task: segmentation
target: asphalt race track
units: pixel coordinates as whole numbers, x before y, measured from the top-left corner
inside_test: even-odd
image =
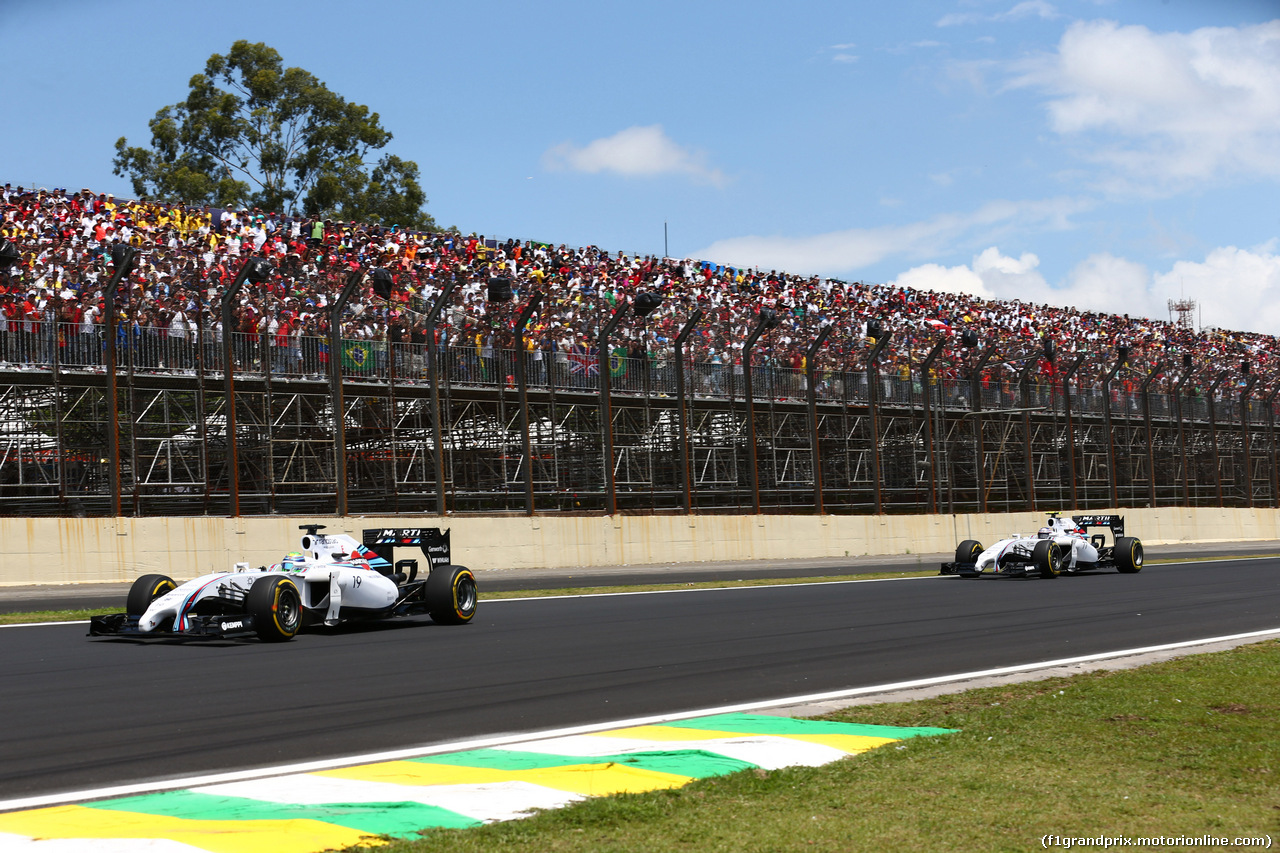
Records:
[[[1280,558],[1150,566],[1137,576],[1110,572],[1048,580],[941,578],[589,597],[483,602],[475,622],[465,627],[438,627],[425,618],[301,635],[292,643],[272,646],[251,641],[186,644],[87,639],[85,624],[0,629],[0,799],[270,765],[499,734],[699,709],[1280,627]]]

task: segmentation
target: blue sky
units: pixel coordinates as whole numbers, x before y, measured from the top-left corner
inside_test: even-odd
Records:
[[[3,0],[0,5],[6,109],[0,144],[0,181],[130,193],[129,182],[111,173],[115,139],[145,144],[154,111],[185,98],[187,79],[239,38],[266,42],[347,98],[371,106],[395,137],[386,150],[417,161],[436,221],[480,233],[659,254],[667,222],[671,254],[868,281],[883,281],[1166,318],[1168,298],[1198,299],[1204,324],[1276,333],[1280,327],[1280,0],[1116,0],[955,0],[901,4],[848,2],[438,3],[421,2],[267,3],[245,7],[144,0]]]

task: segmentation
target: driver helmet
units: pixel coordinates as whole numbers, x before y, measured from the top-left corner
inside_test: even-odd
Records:
[[[1037,536],[1038,539],[1048,539],[1052,537],[1053,533],[1052,528],[1046,526],[1039,529]]]
[[[284,556],[284,566],[286,570],[294,569],[306,560],[304,556],[301,552],[293,551]]]

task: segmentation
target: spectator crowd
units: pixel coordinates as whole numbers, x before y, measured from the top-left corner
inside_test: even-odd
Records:
[[[775,312],[780,323],[761,337],[752,357],[759,364],[802,369],[808,347],[826,326],[834,327],[819,354],[819,369],[862,370],[874,335],[891,334],[880,363],[882,373],[912,377],[935,342],[946,341],[933,372],[941,377],[964,378],[982,349],[994,345],[998,354],[987,368],[996,381],[1006,380],[1030,362],[1042,383],[1084,356],[1076,377],[1088,384],[1112,366],[1123,347],[1130,365],[1117,379],[1133,385],[1163,361],[1165,383],[1179,378],[1190,355],[1193,387],[1226,370],[1240,382],[1246,362],[1255,375],[1268,375],[1276,341],[1272,336],[1220,330],[1203,331],[1160,320],[779,272],[739,268],[693,259],[677,259],[453,233],[411,233],[398,227],[293,216],[256,209],[234,211],[119,199],[103,192],[30,189],[5,184],[0,191],[0,235],[17,249],[17,261],[0,273],[0,360],[11,367],[50,362],[54,346],[63,365],[100,364],[107,285],[112,276],[112,247],[134,246],[138,260],[115,296],[119,337],[154,367],[191,368],[201,342],[212,353],[227,331],[242,333],[238,340],[265,342],[284,367],[321,369],[326,362],[331,306],[351,271],[386,268],[394,284],[383,294],[368,275],[340,318],[340,336],[382,353],[388,344],[421,344],[474,350],[480,360],[516,346],[514,326],[520,307],[535,291],[544,297],[527,328],[526,345],[535,363],[569,365],[593,360],[598,333],[613,311],[647,292],[663,299],[647,318],[629,311],[611,340],[629,359],[669,359],[677,334],[696,309],[704,313],[688,343],[692,360],[729,369],[742,362],[742,347],[763,308]],[[234,329],[222,328],[222,296],[226,285],[250,256],[268,258],[275,270],[266,283],[245,285],[232,312]],[[426,316],[446,284],[457,283],[429,342]],[[496,278],[511,283],[514,300],[489,300],[489,283]],[[965,330],[976,333],[980,346],[964,345]]]

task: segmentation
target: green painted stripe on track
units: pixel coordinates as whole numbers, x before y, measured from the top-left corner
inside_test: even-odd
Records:
[[[927,736],[952,733],[957,730],[929,727],[903,727],[807,720],[767,715],[735,714],[723,714],[664,723],[661,726],[688,729],[703,729],[736,733],[767,735],[846,735],[901,739],[920,736]]]
[[[109,800],[85,804],[86,808],[197,820],[233,821],[310,819],[375,835],[409,836],[426,827],[463,828],[479,826],[482,822],[443,808],[416,802],[331,803],[314,805],[287,804],[243,798],[205,794],[182,790],[170,792]]]
[[[704,750],[658,750],[599,756],[576,756],[536,753],[497,749],[478,749],[460,752],[421,757],[409,760],[418,763],[518,771],[537,770],[568,766],[614,763],[646,770],[698,778],[723,775],[757,767],[757,765]]]

